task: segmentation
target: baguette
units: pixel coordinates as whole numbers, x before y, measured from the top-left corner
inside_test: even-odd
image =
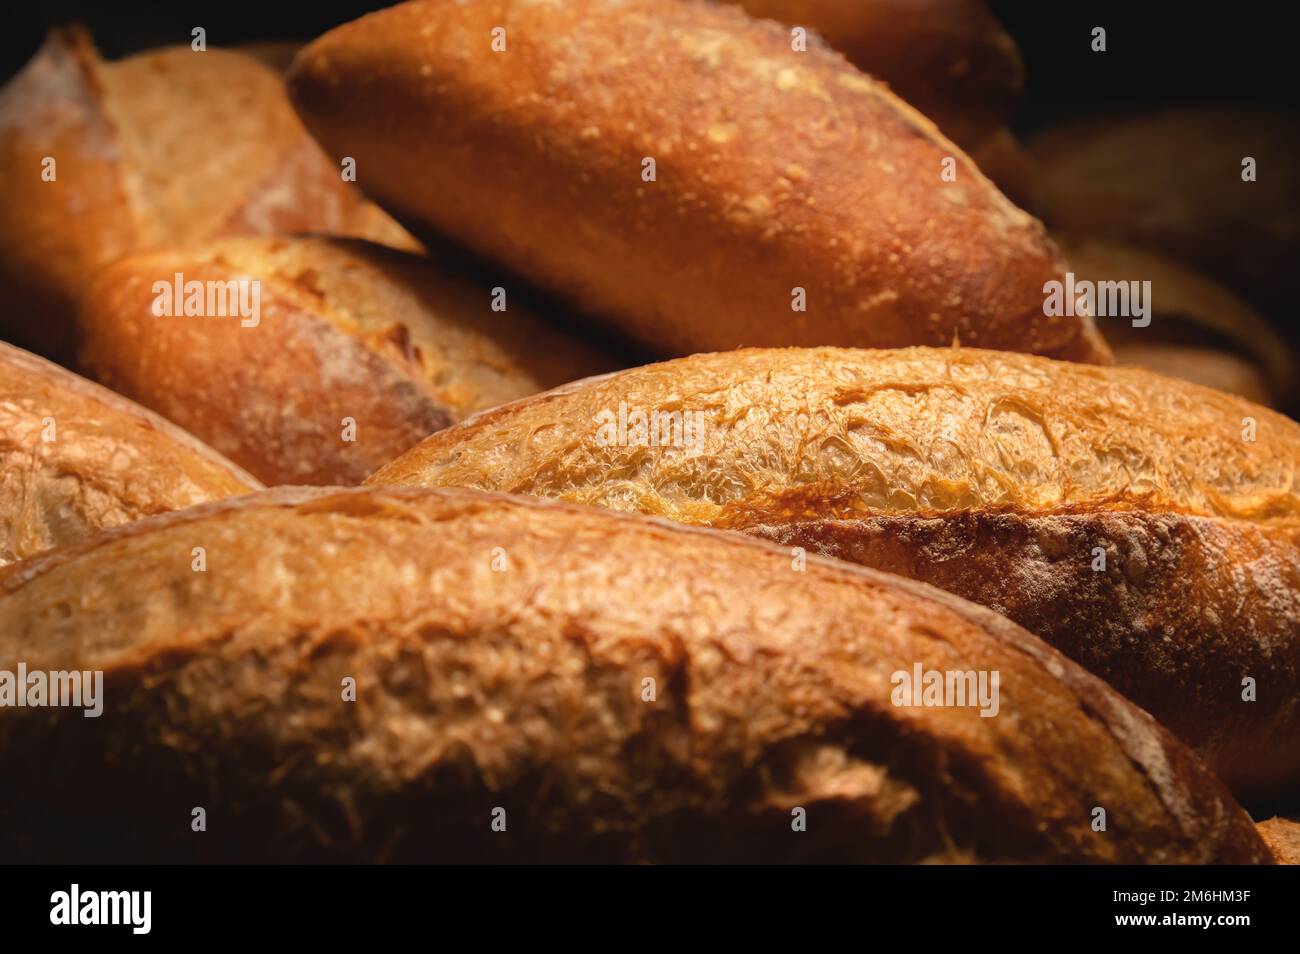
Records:
[[[222,50],[196,52],[185,46],[156,50],[111,63],[102,62],[84,30],[55,30],[31,62],[0,93],[0,178],[7,186],[0,210],[0,294],[24,307],[7,309],[0,321],[0,335],[65,362],[72,353],[71,326],[78,296],[97,268],[125,254],[162,244],[190,242],[210,236],[315,230],[369,234],[400,241],[401,229],[367,204],[308,136],[288,104],[280,76],[250,58]]]
[[[1170,255],[1228,283],[1258,306],[1289,316],[1294,306],[1292,283],[1300,247],[1300,119],[1261,110],[1183,109],[1122,117],[1080,120],[1047,130],[1027,143],[1039,166],[1043,213],[1053,228],[1087,236],[1112,239]],[[1249,157],[1257,164],[1255,181],[1243,181],[1243,160]]]
[[[103,725],[76,710],[15,708],[0,723],[0,846],[49,861],[734,861],[956,861],[1271,862],[1253,824],[1205,768],[1147,715],[1006,619],[916,583],[813,557],[797,575],[785,551],[757,541],[587,508],[456,491],[280,489],[144,521],[0,573],[0,667],[103,671]],[[934,670],[1000,672],[999,711],[892,705],[894,674],[919,662]],[[207,572],[192,571],[193,546],[206,548]],[[205,808],[207,831],[192,831],[193,809]]]
[[[1114,685],[1200,751],[1242,798],[1262,797],[1300,784],[1300,425],[1239,399],[1133,368],[1096,368],[1021,355],[964,349],[871,351],[790,349],[702,355],[583,382],[488,412],[433,436],[370,478],[371,485],[452,485],[548,496],[735,530],[918,578],[1004,613]],[[1243,701],[1245,677],[1253,679],[1257,701]]]
[[[304,49],[289,72],[290,92],[306,124],[332,154],[356,156],[360,181],[374,199],[419,235],[443,233],[561,295],[658,354],[683,354],[743,345],[895,345],[969,343],[1092,361],[1109,360],[1104,343],[1086,316],[1045,317],[1043,285],[1063,272],[1060,258],[1038,222],[1008,202],[929,121],[824,46],[795,52],[786,28],[697,0],[578,0],[560,5],[494,0],[471,4],[431,0],[388,8],[331,31]],[[506,51],[492,50],[493,29],[505,29]],[[941,178],[948,158],[957,179]]]
[[[262,488],[255,479],[188,434],[141,407],[36,356],[0,343],[0,566],[24,559],[49,548],[75,542],[98,531],[147,516]]]
[[[948,137],[969,152],[1003,130],[1023,91],[1024,69],[1018,48],[981,0],[731,0],[753,15],[815,30],[859,69],[887,83],[892,91],[935,122]]]
[[[80,316],[80,363],[94,378],[189,429],[267,483],[354,484],[433,431],[477,411],[613,367],[612,361],[578,340],[548,329],[522,304],[506,302],[506,311],[492,311],[493,294],[433,261],[361,241],[323,238],[240,238],[125,258],[104,270],[85,295]],[[258,282],[256,310],[250,285],[245,317],[158,317],[154,305],[161,284],[172,291],[176,274],[188,282]]]

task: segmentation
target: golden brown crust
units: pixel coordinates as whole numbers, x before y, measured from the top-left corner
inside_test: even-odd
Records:
[[[77,541],[102,529],[159,513],[261,488],[260,483],[196,439],[148,411],[92,383],[28,353],[0,343],[0,567],[50,548]]]
[[[540,495],[749,532],[919,577],[1001,610],[1126,690],[1215,762],[1239,791],[1254,795],[1300,782],[1300,427],[1281,415],[1227,395],[1133,368],[1097,368],[974,349],[869,351],[791,349],[703,355],[612,375],[500,408],[433,436],[369,479],[370,484],[452,485]],[[677,411],[698,430],[667,428],[668,447],[640,441],[633,416]],[[1243,677],[1255,679],[1258,701],[1243,702]],[[622,436],[602,426],[622,416],[629,422]],[[1109,554],[1104,570],[1093,570],[1096,546]]]
[[[1277,816],[1259,823],[1257,828],[1260,835],[1273,854],[1279,864],[1300,865],[1300,820]]]
[[[1150,712],[1188,744],[1244,799],[1295,790],[1300,776],[1300,733],[1297,729],[1297,687],[1300,683],[1300,521],[1286,527],[1266,528],[1170,513],[1081,509],[1046,515],[981,511],[942,515],[820,520],[744,524],[735,527],[779,543],[909,576],[997,610],[1043,638]],[[1257,702],[1243,702],[1243,680],[1250,678],[1259,688]],[[1105,571],[1093,570],[1096,546],[1106,554]]]
[[[194,51],[186,46],[148,51],[101,67],[105,109],[121,145],[126,188],[141,228],[144,247],[190,242],[213,235],[316,229],[341,231],[356,199],[343,181],[340,171],[305,134],[284,94],[282,80],[275,72],[246,57],[223,50]],[[222,148],[213,149],[213,136],[218,136]]]
[[[234,239],[126,258],[105,270],[86,293],[80,318],[81,364],[99,381],[188,428],[268,483],[354,484],[432,432],[474,412],[612,367],[613,362],[582,342],[546,327],[525,305],[507,300],[507,311],[492,311],[492,291],[464,279],[435,261],[364,242],[323,237]],[[174,286],[177,273],[187,282],[259,281],[258,314],[253,317],[157,317],[153,311],[156,281]]]
[[[36,57],[0,94],[0,176],[6,184],[5,201],[0,208],[0,293],[26,307],[9,309],[0,324],[5,336],[65,361],[72,353],[71,326],[78,297],[98,268],[125,254],[155,246],[216,236],[321,230],[387,239],[405,234],[395,223],[363,204],[358,193],[304,130],[288,102],[280,75],[248,57],[222,50],[192,51],[188,46],[149,51],[111,64],[101,60],[84,30],[54,31]],[[55,181],[42,180],[46,156],[55,159]]]
[[[115,257],[136,246],[141,240],[124,188],[121,148],[103,106],[102,67],[90,38],[83,30],[54,31],[34,58],[0,92],[0,178],[6,183],[4,201],[0,203],[0,291],[11,304],[0,319],[0,329],[10,341],[65,360],[72,350],[68,320],[89,266]],[[41,178],[48,168],[53,182]]]
[[[0,573],[0,666],[104,671],[104,727],[70,709],[16,709],[0,723],[0,765],[15,782],[0,789],[0,836],[19,857],[37,850],[45,860],[137,859],[686,861],[705,860],[1269,862],[1250,820],[1199,763],[1147,715],[1006,619],[919,584],[813,557],[796,577],[787,553],[752,540],[591,509],[464,490],[280,490],[152,519]],[[999,671],[1000,714],[986,719],[970,708],[899,708],[890,703],[892,674],[920,662],[932,669]],[[221,838],[188,830],[191,807],[204,805]],[[192,572],[192,547],[205,547],[207,571]],[[356,679],[356,702],[340,700],[344,677]],[[494,808],[506,810],[507,831],[492,832]],[[806,810],[807,831],[792,830],[792,809]],[[1107,831],[1093,831],[1094,808],[1106,808]],[[493,572],[494,547],[508,562]]]
[[[1064,269],[1039,223],[1010,204],[929,121],[821,45],[795,53],[787,29],[728,8],[687,0],[579,0],[561,5],[498,0],[465,5],[436,0],[402,4],[336,29],[303,50],[290,74],[291,93],[308,126],[333,154],[355,156],[362,187],[404,223],[448,235],[602,317],[656,353],[680,354],[742,345],[967,343],[1105,362],[1106,347],[1086,318],[1045,318],[1043,285]],[[506,29],[507,52],[491,49],[493,27]],[[644,158],[655,159],[655,182],[643,181]],[[956,182],[941,179],[947,156],[955,162]]]
[[[892,91],[930,118],[953,140],[969,151],[1002,128],[1023,91],[1024,67],[1016,45],[981,0],[732,0],[752,15],[814,30],[864,72],[886,82]]]
[[[1051,227],[1093,237],[1107,237],[1163,252],[1226,281],[1264,307],[1275,307],[1287,315],[1293,306],[1292,282],[1300,248],[1300,125],[1294,117],[1261,110],[1183,109],[1080,120],[1051,129],[1031,139],[1028,146],[1039,162],[1045,215]],[[1254,158],[1257,171],[1255,181],[1243,181],[1243,159]]]
[[[1037,208],[1036,173],[1032,161],[1005,126],[1023,90],[1024,69],[1018,48],[981,0],[763,0],[724,0],[739,5],[752,15],[815,31],[859,69],[888,85],[889,89],[933,121],[945,135],[967,152],[986,176],[1016,204],[1031,211]]]

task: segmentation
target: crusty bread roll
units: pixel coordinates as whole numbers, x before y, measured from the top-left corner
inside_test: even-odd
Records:
[[[252,59],[219,49],[197,52],[186,46],[147,52],[117,62],[103,63],[85,32],[73,29],[53,32],[37,55],[0,93],[0,178],[5,184],[4,202],[0,204],[0,294],[24,307],[9,307],[0,319],[0,335],[63,361],[71,355],[70,329],[77,297],[98,267],[134,250],[218,235],[316,230],[357,233],[400,242],[403,230],[365,202],[306,133],[288,103],[280,76]]]
[[[1022,93],[1025,70],[1016,44],[981,0],[737,0],[727,0],[738,4],[751,14],[814,30],[860,69],[887,83],[891,90],[935,122],[946,135],[969,151],[1003,129]]]
[[[80,363],[94,378],[189,429],[269,484],[354,484],[431,432],[480,410],[616,366],[583,342],[547,328],[525,305],[504,298],[505,311],[493,311],[493,290],[474,284],[434,261],[358,240],[260,237],[226,240],[125,258],[102,272],[85,296],[80,319]],[[186,282],[248,282],[244,309],[251,317],[159,317],[154,306],[165,285],[175,303],[176,274]]]
[[[886,83],[891,90],[937,124],[942,132],[970,155],[981,171],[1021,208],[1036,208],[1036,175],[1032,162],[1006,126],[1023,89],[1024,67],[1016,44],[981,0],[729,0],[754,15],[813,30],[864,72]]]
[[[369,479],[372,484],[452,485],[543,495],[741,531],[922,579],[1005,613],[1120,689],[1199,750],[1240,794],[1249,798],[1300,785],[1300,425],[1240,399],[1133,368],[1096,368],[1021,355],[964,349],[872,351],[787,349],[702,355],[584,382],[485,413],[430,438]],[[1254,681],[1255,702],[1242,700],[1246,677]]]
[[[1039,165],[1043,213],[1054,228],[1090,236],[1111,238],[1162,251],[1223,280],[1261,306],[1289,314],[1295,304],[1292,287],[1300,245],[1300,119],[1264,110],[1179,108],[1115,118],[1101,117],[1067,123],[1033,137],[1028,144]],[[1243,159],[1255,159],[1255,181],[1243,181]]]
[[[155,514],[262,488],[255,479],[188,434],[141,407],[38,357],[0,343],[0,566],[23,559],[48,548],[74,542],[102,529]]]
[[[1293,348],[1243,299],[1219,283],[1163,255],[1117,242],[1056,234],[1054,238],[1065,254],[1076,278],[1093,282],[1150,282],[1150,324],[1138,328],[1127,317],[1098,317],[1097,322],[1120,363],[1137,364],[1276,407],[1288,405],[1295,399],[1300,366]]]
[[[1300,865],[1300,821],[1278,816],[1259,823],[1257,827],[1260,835],[1273,854],[1278,863],[1292,865]]]
[[[1251,821],[1199,762],[1147,715],[1008,620],[916,583],[813,557],[799,573],[785,551],[759,542],[593,509],[462,491],[284,489],[141,522],[0,573],[0,666],[103,672],[103,724],[77,709],[11,709],[0,723],[0,845],[9,856],[62,860],[723,861],[999,861],[1270,862]],[[895,705],[898,671],[999,672],[997,714],[990,709]],[[191,549],[202,546],[207,570],[193,571]],[[193,809],[204,808],[206,832],[192,831]]]
[[[289,73],[291,95],[308,126],[332,154],[355,156],[363,188],[408,227],[447,234],[617,326],[656,354],[676,354],[751,345],[969,343],[1092,361],[1108,360],[1106,347],[1086,317],[1045,317],[1043,284],[1063,272],[1059,257],[1039,223],[1009,203],[929,121],[821,44],[796,53],[787,28],[698,0],[578,0],[560,5],[494,0],[471,4],[431,0],[392,7],[338,28],[306,47]],[[492,49],[496,28],[504,29],[505,51]],[[948,159],[956,181],[943,180]]]

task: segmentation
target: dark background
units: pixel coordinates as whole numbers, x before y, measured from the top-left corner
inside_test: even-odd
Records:
[[[1285,4],[1249,8],[1233,3],[1202,4],[1130,0],[1126,3],[1097,0],[1084,4],[1037,0],[988,0],[993,9],[1019,43],[1027,64],[1027,89],[1018,127],[1026,130],[1068,115],[1106,110],[1119,111],[1161,104],[1265,104],[1293,111],[1300,105],[1300,84],[1296,80],[1296,41],[1288,25],[1279,23]],[[90,27],[101,50],[111,58],[152,46],[189,42],[192,27],[204,26],[211,46],[274,39],[309,39],[338,24],[389,3],[362,0],[297,3],[239,0],[161,3],[132,0],[49,0],[13,5],[5,15],[5,31],[0,43],[0,77],[8,78],[33,54],[48,27],[80,21]],[[1090,51],[1091,28],[1107,27],[1109,49],[1104,56]]]

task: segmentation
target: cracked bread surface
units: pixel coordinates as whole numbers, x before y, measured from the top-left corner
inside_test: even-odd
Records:
[[[260,482],[186,432],[144,408],[62,368],[19,349],[0,343],[0,566],[32,556],[44,550],[83,539],[100,530],[151,515],[261,489]]]
[[[1241,399],[1134,368],[1101,368],[973,348],[884,350],[756,349],[694,356],[575,384],[479,415],[427,440],[371,477],[369,483],[462,486],[551,497],[749,533],[924,580],[1007,614],[1104,677],[1175,730],[1248,797],[1272,794],[1300,782],[1300,427],[1286,417]],[[647,417],[645,430],[604,431],[601,423],[631,421],[638,408]],[[1244,679],[1254,680],[1257,701],[1243,700]]]
[[[743,346],[969,344],[1106,363],[1110,352],[1088,316],[1049,318],[1044,313],[1044,282],[1064,278],[1064,264],[1040,223],[1008,201],[930,121],[823,44],[792,51],[788,29],[730,7],[689,0],[577,0],[567,3],[429,0],[387,8],[330,31],[300,52],[288,76],[291,95],[308,128],[335,154],[356,156],[359,167],[385,170],[366,186],[375,199],[412,230],[446,235],[572,302],[659,356]],[[494,29],[504,31],[506,50],[493,50]]]
[[[813,556],[796,572],[786,551],[761,541],[593,508],[465,490],[283,488],[142,521],[0,572],[0,665],[104,671],[105,709],[99,721],[71,709],[16,709],[0,723],[0,764],[22,767],[0,794],[0,835],[14,852],[38,851],[44,859],[315,860],[1267,862],[1269,858],[1249,819],[1201,764],[1149,716],[1007,619],[919,583]],[[891,702],[892,674],[920,662],[931,669],[1000,672],[999,714],[984,719],[975,708],[898,707]],[[189,810],[204,805],[218,837],[190,836]],[[205,547],[206,572],[192,570],[192,547]],[[1092,830],[1094,807],[1107,809],[1107,831]],[[792,812],[806,811],[806,832],[792,830]],[[505,809],[506,831],[492,831],[495,809]],[[355,703],[342,698],[346,678],[355,679]]]

